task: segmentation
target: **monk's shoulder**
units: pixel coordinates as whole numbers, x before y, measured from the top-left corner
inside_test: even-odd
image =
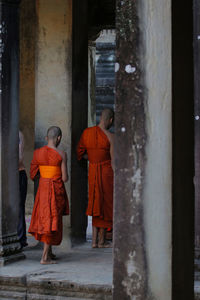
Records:
[[[41,150],[43,148],[39,148],[34,150],[34,155],[38,155],[38,154]]]
[[[36,149],[35,149],[33,153],[33,161],[37,161],[40,153],[40,148]]]
[[[43,146],[43,147],[38,148],[34,150],[34,157],[36,158],[40,157],[41,159],[41,156],[46,156],[47,150],[47,146]]]
[[[84,130],[82,134],[82,138],[85,140],[86,139],[87,141],[87,138],[91,136],[93,133],[94,135],[95,129],[96,126],[92,126],[94,127],[89,127],[85,129]]]
[[[45,151],[46,151],[46,146],[45,146],[38,148],[34,150],[34,152],[36,155]]]
[[[84,130],[84,134],[87,134],[93,132],[95,130],[96,126],[91,126],[93,127],[89,127]]]

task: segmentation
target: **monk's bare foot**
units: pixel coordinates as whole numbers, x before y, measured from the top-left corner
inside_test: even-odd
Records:
[[[106,243],[102,244],[98,244],[98,248],[112,248],[113,247],[112,243]]]
[[[52,260],[42,260],[41,259],[40,264],[45,265],[53,264],[57,264],[58,263]]]
[[[92,248],[98,248],[98,245],[96,244],[92,244]]]

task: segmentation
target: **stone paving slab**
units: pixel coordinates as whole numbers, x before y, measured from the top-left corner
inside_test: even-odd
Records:
[[[46,299],[50,300],[65,299],[104,299],[111,299],[112,273],[112,249],[91,249],[91,243],[87,243],[80,247],[73,248],[71,252],[65,253],[60,251],[59,246],[55,252],[58,258],[58,264],[52,265],[42,265],[39,263],[42,251],[40,248],[28,247],[24,252],[26,259],[22,261],[15,262],[0,269],[0,299],[9,299],[8,295],[12,295],[16,294],[16,297],[10,299],[27,299],[34,300]]]

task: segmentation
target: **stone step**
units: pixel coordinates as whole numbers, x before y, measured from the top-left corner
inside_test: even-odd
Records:
[[[38,295],[36,294],[28,295],[25,293],[24,295],[20,293],[16,293],[14,294],[11,292],[3,292],[5,293],[0,293],[0,299],[5,300],[48,300],[83,300],[88,298],[80,298],[56,296]]]
[[[63,280],[49,279],[48,280],[36,279],[32,276],[28,276],[24,277],[12,277],[0,277],[0,299],[5,300],[7,299],[12,300],[62,300],[82,300],[87,299],[112,300],[112,294],[111,287],[109,286],[92,285],[80,284]]]

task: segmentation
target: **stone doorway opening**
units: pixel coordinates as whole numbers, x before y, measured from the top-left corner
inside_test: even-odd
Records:
[[[115,1],[100,2],[98,1],[90,1],[81,4],[77,1],[73,1],[73,30],[72,53],[73,60],[72,77],[72,156],[73,166],[71,172],[72,176],[71,187],[72,202],[71,211],[71,222],[72,244],[75,244],[86,241],[88,220],[85,214],[87,203],[87,163],[82,162],[78,163],[76,159],[76,147],[83,130],[88,127],[94,126],[98,122],[99,114],[99,109],[105,105],[114,105],[114,95],[113,90],[111,96],[112,100],[110,104],[108,92],[110,84],[108,84],[109,78],[106,81],[106,76],[109,76],[109,64],[107,64],[108,68],[101,74],[102,78],[97,78],[96,74],[97,66],[96,62],[97,54],[97,47],[96,41],[103,29],[115,29]],[[112,76],[114,79],[114,65],[111,61]],[[102,81],[98,90],[96,83]],[[112,90],[115,81],[112,78]],[[97,95],[103,93],[106,95]],[[76,185],[79,181],[79,186]],[[90,219],[88,224],[91,224]],[[80,20],[80,14],[82,17]],[[105,75],[105,81],[103,78]],[[104,99],[102,103],[102,98]],[[102,85],[103,80],[104,84]]]
[[[101,111],[105,108],[110,108],[114,110],[115,102],[115,72],[114,68],[115,62],[115,29],[111,30],[102,30],[99,35],[95,41],[89,41],[88,48],[88,128],[99,124]],[[92,218],[88,216],[87,236],[87,240],[91,240],[92,228]],[[112,230],[110,227],[106,235],[108,240],[112,240]],[[114,132],[114,124],[109,131]]]

